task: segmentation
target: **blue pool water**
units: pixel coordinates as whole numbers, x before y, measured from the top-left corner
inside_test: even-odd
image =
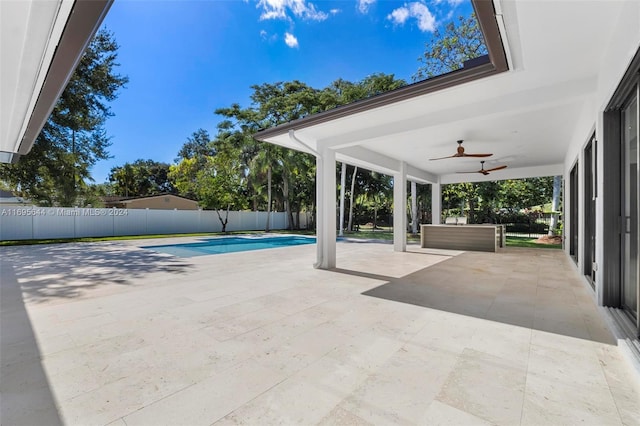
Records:
[[[216,238],[194,243],[162,245],[147,246],[143,247],[157,252],[165,253],[181,257],[189,257],[256,250],[309,244],[313,244],[317,241],[315,237],[294,236],[275,236],[273,237],[226,237]]]

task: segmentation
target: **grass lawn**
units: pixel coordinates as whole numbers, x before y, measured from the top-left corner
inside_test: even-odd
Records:
[[[125,240],[148,239],[180,237],[187,237],[204,236],[208,237],[217,236],[225,236],[237,234],[248,234],[246,233],[257,234],[264,233],[264,231],[232,231],[225,233],[198,233],[176,234],[139,235],[121,236],[92,237],[76,238],[44,239],[27,240],[5,241],[0,241],[0,246],[31,245],[46,244],[72,243],[77,242],[93,242],[112,241]],[[315,235],[315,232],[309,231],[271,231],[275,233],[291,233],[309,235]]]
[[[97,237],[58,239],[27,240],[11,241],[0,241],[0,246],[51,244],[81,242],[93,242],[127,240],[164,238],[177,237],[192,237],[203,236],[208,237],[250,233],[255,234],[265,233],[263,231],[234,231],[226,233],[202,233],[149,235]],[[359,231],[353,232],[344,232],[344,237],[349,238],[380,240],[384,240],[389,241],[393,240],[393,233],[392,228],[388,227],[379,228],[374,230],[370,227],[361,226]],[[514,247],[541,248],[546,248],[557,249],[561,248],[561,244],[543,244],[536,242],[536,238],[524,237],[507,237],[507,246]],[[315,235],[315,231],[297,230],[298,231],[280,230],[274,230],[270,233],[287,234]],[[420,234],[413,235],[407,232],[407,242],[420,242]]]
[[[515,247],[536,248],[559,249],[563,248],[561,244],[546,244],[537,242],[537,238],[526,237],[522,237],[506,236],[506,245],[509,247]]]

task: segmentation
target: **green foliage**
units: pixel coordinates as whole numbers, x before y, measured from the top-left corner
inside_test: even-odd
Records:
[[[170,166],[169,177],[173,183],[179,194],[188,198],[198,199],[197,192],[198,194],[196,178],[199,170],[197,158],[183,159],[180,163]],[[203,159],[206,163],[208,157]]]
[[[109,177],[109,182],[112,183],[112,188],[115,195],[127,197],[136,197],[149,196],[164,193],[173,193],[177,192],[172,183],[169,177],[170,164],[157,162],[152,160],[145,160],[139,159],[132,163],[126,163],[122,166],[113,167],[110,172]]]
[[[87,181],[91,181],[90,168],[98,161],[109,157],[107,149],[111,145],[103,127],[106,120],[111,114],[108,103],[116,98],[118,90],[127,83],[128,78],[115,73],[118,46],[112,33],[101,29],[90,43],[68,84],[57,103],[52,113],[35,142],[31,152],[12,165],[0,165],[0,179],[7,183],[13,191],[40,205],[49,206],[65,206],[84,205],[86,196],[89,195]]]
[[[536,239],[525,237],[518,237],[506,236],[506,245],[509,247],[537,248],[548,249],[561,249],[563,244],[545,244],[537,242]]]
[[[498,222],[498,210],[515,213],[522,209],[550,202],[553,191],[553,177],[544,177],[542,178],[535,178],[472,183],[464,183],[443,185],[442,189],[443,203],[443,216],[451,216],[468,215],[469,223]],[[511,222],[503,217],[503,221]]]
[[[208,157],[206,166],[197,173],[196,185],[198,195],[204,208],[208,209],[225,210],[235,209],[240,210],[246,208],[246,200],[244,196],[244,186],[245,180],[242,171],[242,165],[239,160],[239,151],[233,147],[228,147],[213,156]]]
[[[198,158],[215,155],[215,150],[212,144],[211,138],[208,132],[203,129],[198,129],[188,138],[179,151],[176,160],[178,162],[185,159]]]
[[[298,220],[292,212],[311,211],[315,210],[315,159],[308,154],[255,141],[252,137],[258,130],[274,126],[400,87],[406,84],[403,80],[396,80],[393,75],[374,74],[356,83],[338,80],[322,90],[315,89],[299,81],[268,83],[252,86],[251,105],[246,109],[235,103],[226,108],[220,108],[215,112],[225,119],[218,124],[219,135],[223,135],[226,141],[241,151],[240,156],[246,177],[245,191],[248,200],[253,209],[270,210],[273,204],[275,208],[286,211],[289,216],[289,223],[297,227]]]
[[[426,44],[424,54],[417,60],[422,63],[412,78],[415,82],[457,70],[463,67],[464,61],[479,57],[488,53],[483,36],[474,13],[469,18],[459,17],[457,26],[454,22],[448,23],[442,32],[438,29],[434,32],[431,40]]]

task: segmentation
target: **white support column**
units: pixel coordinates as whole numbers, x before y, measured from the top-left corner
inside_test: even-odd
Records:
[[[406,239],[407,217],[406,211],[407,207],[407,166],[405,162],[401,162],[399,172],[394,174],[393,201],[394,202],[393,215],[394,251],[398,252],[402,252],[406,251]]]
[[[341,170],[341,180],[340,197],[339,230],[339,236],[343,237],[344,219],[344,206],[345,196],[346,174],[346,164],[343,160]]]
[[[416,182],[412,181],[411,184],[411,215],[412,221],[411,225],[412,233],[416,234],[418,229],[417,206],[417,186]]]
[[[431,183],[432,195],[432,224],[441,224],[442,208],[442,204],[441,183]]]
[[[326,269],[335,268],[336,264],[336,198],[335,194],[336,186],[336,176],[335,169],[336,165],[335,156],[335,151],[325,148],[321,150],[316,158],[316,186],[317,231],[316,235],[317,239],[317,261],[314,267],[321,269]]]

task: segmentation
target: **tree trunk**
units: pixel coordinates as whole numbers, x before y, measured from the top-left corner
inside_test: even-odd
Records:
[[[417,206],[417,198],[416,200],[417,192],[417,186],[416,182],[411,182],[411,230],[413,235],[417,234],[418,217]]]
[[[374,199],[374,214],[373,227],[373,231],[375,231],[377,227],[377,208],[378,210],[377,201],[376,203]]]
[[[230,205],[228,205],[226,210],[226,214],[224,220],[220,214],[220,210],[216,208],[216,212],[217,214],[222,227],[221,231],[222,233],[226,233],[226,227],[228,223],[228,216],[230,208]]]
[[[341,173],[340,199],[340,204],[339,227],[339,236],[343,236],[344,222],[344,208],[345,196],[346,174],[346,163],[342,162]]]
[[[555,230],[558,226],[558,215],[559,203],[562,181],[562,176],[554,176],[553,183],[552,210],[552,214],[551,221],[548,232],[548,236],[553,236]]]
[[[355,199],[355,186],[356,176],[358,168],[356,165],[354,168],[351,185],[350,199],[349,214],[348,224],[347,228],[349,231],[353,231],[353,210]]]
[[[289,199],[289,183],[288,174],[285,168],[283,172],[283,198],[285,214],[285,218],[290,218],[291,215]],[[291,224],[290,219],[287,225],[287,229],[292,229]]]
[[[272,199],[272,170],[270,165],[267,170],[268,186],[268,194],[267,217],[265,229],[265,233],[270,231],[270,218]]]

